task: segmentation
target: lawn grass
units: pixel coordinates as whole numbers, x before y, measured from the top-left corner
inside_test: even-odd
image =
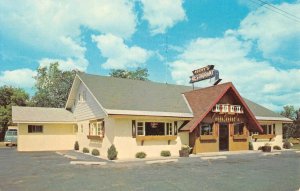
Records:
[[[300,150],[300,144],[294,144],[292,148],[295,149]]]
[[[0,142],[0,148],[3,147],[5,147],[4,142]]]

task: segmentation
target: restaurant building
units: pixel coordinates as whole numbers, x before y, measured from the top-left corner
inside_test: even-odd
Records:
[[[114,144],[118,152],[118,158],[134,158],[137,152],[145,152],[148,157],[158,157],[163,149],[170,151],[172,156],[178,156],[179,151],[184,144],[192,147],[192,153],[225,151],[248,150],[249,142],[253,142],[254,150],[267,143],[282,147],[282,123],[291,122],[291,120],[283,117],[249,100],[242,98],[231,82],[193,90],[193,87],[116,78],[94,75],[83,73],[78,73],[75,78],[65,108],[13,107],[13,121],[18,124],[19,131],[18,140],[18,151],[70,150],[74,148],[74,144],[77,140],[81,151],[84,147],[99,150],[101,156],[106,156],[108,147]]]

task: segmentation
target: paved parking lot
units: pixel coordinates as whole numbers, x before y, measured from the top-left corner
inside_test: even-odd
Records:
[[[213,160],[202,160],[198,157],[186,159],[182,158],[176,163],[158,164],[130,163],[109,163],[104,166],[84,166],[70,165],[70,160],[53,152],[30,152],[22,153],[18,152],[14,148],[0,149],[0,191],[37,190],[45,191],[68,190],[173,190],[206,190],[210,191],[221,190],[228,190],[232,191],[236,190],[285,191],[294,191],[299,189],[300,185],[300,154],[293,152],[284,152],[280,155],[272,156],[263,156],[260,154],[249,154],[229,156],[227,159]]]

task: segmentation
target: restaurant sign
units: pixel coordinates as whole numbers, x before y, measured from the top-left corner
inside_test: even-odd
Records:
[[[214,85],[218,84],[221,80],[220,78],[219,80],[219,71],[214,69],[214,65],[208,65],[208,66],[192,71],[193,72],[193,76],[190,76],[190,83],[194,83],[200,81],[208,79],[215,78],[215,80]]]

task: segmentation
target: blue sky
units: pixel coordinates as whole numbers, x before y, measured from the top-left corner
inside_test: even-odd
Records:
[[[260,0],[235,0],[231,1],[217,0],[164,0],[160,1],[148,0],[134,0],[130,1],[114,0],[91,0],[86,2],[79,0],[70,1],[8,0],[1,0],[0,8],[0,85],[11,85],[23,88],[33,94],[34,81],[32,77],[36,74],[36,69],[41,66],[47,66],[50,62],[59,61],[61,69],[66,70],[77,68],[91,74],[108,75],[110,69],[127,69],[132,70],[138,67],[148,67],[151,81],[188,85],[189,77],[193,69],[212,64],[219,70],[223,82],[232,81],[243,96],[276,111],[280,111],[283,106],[289,104],[300,108],[300,0],[282,1],[278,0],[274,1],[268,0],[269,5],[262,4]],[[201,87],[210,85],[209,81],[198,83]]]

